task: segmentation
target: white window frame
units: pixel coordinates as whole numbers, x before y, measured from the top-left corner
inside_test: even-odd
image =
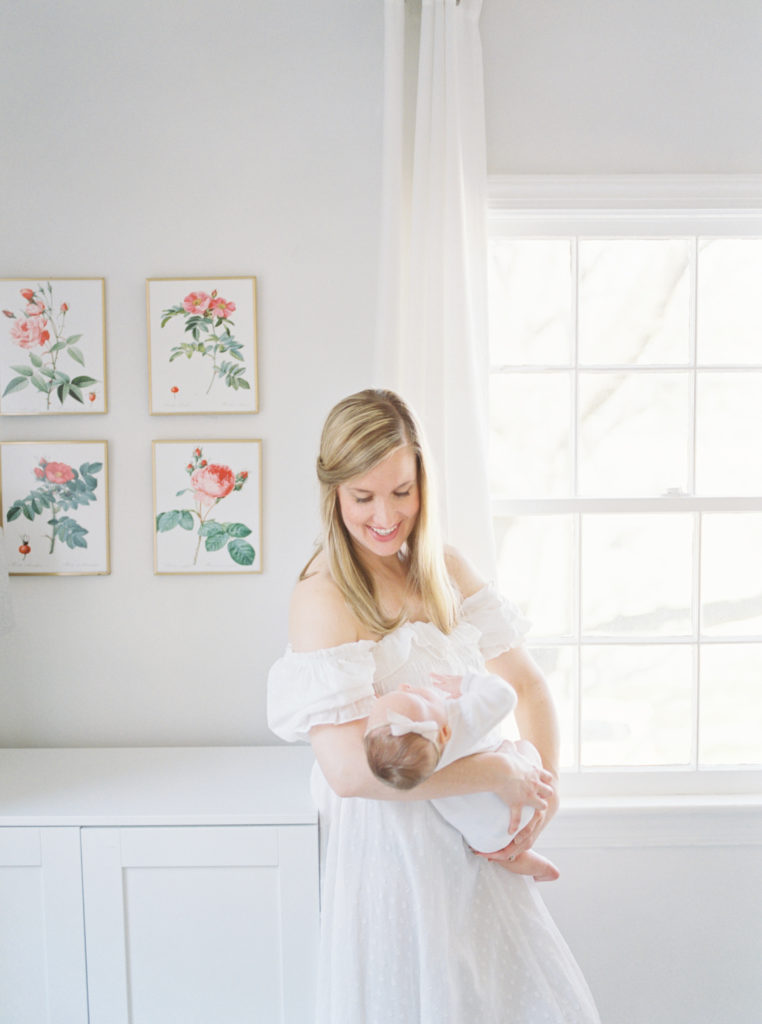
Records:
[[[491,176],[488,189],[488,234],[490,238],[521,237],[525,238],[612,237],[717,236],[762,238],[762,175],[618,176],[527,176]],[[576,798],[611,796],[650,800],[680,796],[720,798],[731,796],[743,799],[762,792],[762,770],[756,768],[644,767],[603,770],[591,768],[563,772],[563,794]],[[493,499],[492,510],[495,517],[525,514],[640,511],[762,511],[762,496],[706,498],[681,495],[672,497],[633,499],[551,498],[547,499]],[[698,644],[699,624],[695,621],[691,637],[663,638],[662,642]],[[579,640],[544,638],[554,643],[613,642],[580,636]],[[690,361],[678,369],[696,369],[695,340]],[[698,703],[694,701],[694,745],[698,734]],[[691,473],[695,466],[695,437],[691,453]],[[700,537],[694,549],[694,559],[700,559]],[[733,642],[733,638],[723,636],[722,643]],[[579,736],[575,738],[575,750],[579,750]],[[701,636],[701,644],[713,642]]]

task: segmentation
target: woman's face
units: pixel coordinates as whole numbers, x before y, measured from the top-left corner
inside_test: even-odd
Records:
[[[349,533],[356,543],[367,552],[383,557],[397,554],[414,529],[420,505],[416,458],[412,449],[407,446],[395,451],[365,475],[354,478],[339,486],[337,491],[342,519]]]

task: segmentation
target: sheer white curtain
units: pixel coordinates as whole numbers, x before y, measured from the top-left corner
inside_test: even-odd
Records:
[[[491,578],[495,576],[495,553],[489,505],[486,464],[488,363],[486,297],[486,168],[482,64],[479,22],[482,0],[385,0],[385,72],[383,224],[376,368],[378,382],[399,392],[420,415],[439,471],[445,536]]]

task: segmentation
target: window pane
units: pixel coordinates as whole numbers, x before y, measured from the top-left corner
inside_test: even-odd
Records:
[[[696,486],[698,494],[722,494],[742,496],[762,493],[762,374],[756,371],[716,373],[699,371],[697,387],[697,455]]]
[[[613,636],[644,636],[689,635],[691,631],[691,595],[693,532],[693,515],[676,513],[671,515],[588,515],[582,517],[582,595],[583,633]]]
[[[687,490],[691,400],[689,375],[681,373],[580,373],[580,422],[579,491],[584,495],[626,496],[661,495],[673,489]]]
[[[762,362],[762,239],[713,239],[700,241],[698,260],[698,362],[712,364]]]
[[[543,672],[549,685],[558,714],[561,737],[560,763],[562,767],[571,767],[575,765],[574,748],[575,726],[576,716],[574,699],[576,675],[577,671],[576,648],[560,646],[537,647],[531,646],[528,650]]]
[[[691,755],[692,647],[660,645],[583,647],[582,657],[582,766],[612,766],[689,764]]]
[[[614,363],[686,363],[689,357],[689,273],[690,243],[683,239],[586,239],[579,242],[580,279],[579,294],[579,342],[581,363],[607,364]]]
[[[731,765],[762,763],[762,643],[733,645],[729,644],[707,645],[702,649],[701,666],[699,737],[699,762],[706,765],[726,764]]]
[[[532,622],[532,636],[570,636],[573,629],[575,547],[574,542],[574,518],[570,515],[498,518],[494,520],[498,561],[498,575],[502,590],[511,597],[521,601],[522,610]]]
[[[491,418],[490,479],[491,492],[496,497],[553,497],[566,496],[570,493],[572,460],[570,440],[571,404],[571,374],[564,372],[499,374],[491,376],[490,387]]]
[[[490,349],[492,365],[568,364],[571,360],[572,344],[572,314],[571,243],[568,239],[530,240],[499,239],[490,243],[489,258]]]
[[[754,634],[762,634],[762,513],[713,514],[706,513],[702,520],[702,570],[701,583],[702,605],[702,631],[710,636]]]

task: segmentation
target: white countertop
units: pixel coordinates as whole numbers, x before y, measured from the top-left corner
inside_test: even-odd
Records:
[[[314,757],[309,746],[275,746],[269,747],[23,748],[0,749],[0,826],[228,825],[284,825],[317,823],[317,814],[309,794],[309,776]]]

